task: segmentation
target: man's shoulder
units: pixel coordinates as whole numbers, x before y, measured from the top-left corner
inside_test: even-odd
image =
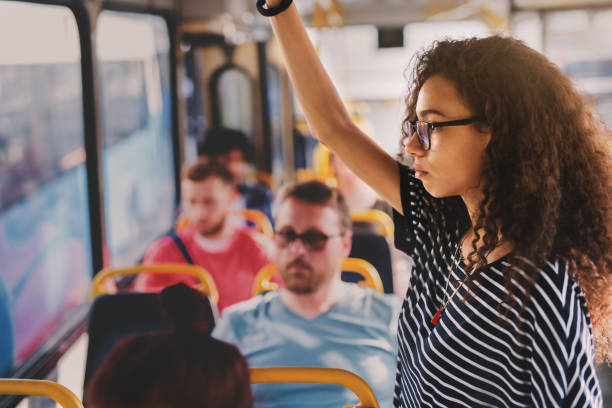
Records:
[[[265,314],[267,309],[271,303],[278,301],[279,294],[278,291],[271,291],[255,296],[250,299],[237,303],[225,309],[222,316],[222,319],[243,325],[254,323]]]
[[[346,285],[347,289],[345,293],[345,299],[344,303],[347,307],[348,311],[353,311],[365,317],[371,317],[379,319],[391,321],[396,319],[399,314],[402,304],[402,300],[394,294],[382,294],[377,292],[371,288],[348,283]]]

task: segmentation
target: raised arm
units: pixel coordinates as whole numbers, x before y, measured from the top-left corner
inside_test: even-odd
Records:
[[[382,149],[353,123],[342,101],[319,59],[315,50],[308,36],[294,3],[287,10],[271,18],[273,29],[281,47],[292,83],[301,104],[311,131],[316,138],[327,146],[346,163],[351,170],[374,189],[384,199],[398,211],[402,212],[399,184],[399,174],[396,161]],[[273,7],[280,3],[280,0],[267,0],[268,7]]]

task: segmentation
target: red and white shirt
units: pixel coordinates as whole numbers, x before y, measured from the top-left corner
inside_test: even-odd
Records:
[[[177,234],[183,242],[188,252],[195,264],[201,266],[211,274],[219,293],[218,307],[220,312],[228,306],[250,298],[254,279],[260,269],[273,262],[273,243],[268,237],[261,234],[252,229],[238,226],[230,237],[219,241],[211,241],[199,235],[193,227],[187,227]],[[182,282],[194,287],[198,285],[197,279],[191,275],[171,274],[140,274],[134,284],[134,289],[141,292],[157,292],[168,286]],[[143,264],[148,265],[160,263],[188,263],[172,237],[164,237],[152,244],[144,257]]]

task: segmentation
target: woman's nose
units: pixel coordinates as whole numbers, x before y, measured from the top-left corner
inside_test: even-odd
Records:
[[[415,157],[422,156],[425,152],[425,150],[419,141],[416,132],[413,132],[406,141],[404,145],[404,150],[407,155]]]

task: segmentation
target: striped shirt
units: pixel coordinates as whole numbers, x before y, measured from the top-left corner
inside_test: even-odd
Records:
[[[464,284],[450,301],[435,327],[430,320],[444,303],[446,280],[450,273],[450,282],[456,284],[465,278],[463,263],[454,259],[461,238],[468,228],[467,212],[458,216],[451,212],[451,201],[459,198],[436,199],[430,196],[408,168],[400,165],[400,186],[404,216],[394,212],[396,246],[414,258],[414,267],[399,322],[398,339],[399,349],[394,398],[394,407],[602,407],[602,397],[594,366],[594,350],[591,325],[584,295],[578,285],[569,277],[566,263],[552,259],[539,270],[539,276],[523,313],[519,318],[520,304],[503,304],[499,313],[498,306],[506,297],[503,273],[509,266],[523,272],[508,262],[508,255],[488,265],[474,284],[473,297],[466,301],[462,300],[467,292]],[[514,281],[515,290],[525,292],[520,282]],[[451,283],[447,289],[447,297],[455,290]]]

